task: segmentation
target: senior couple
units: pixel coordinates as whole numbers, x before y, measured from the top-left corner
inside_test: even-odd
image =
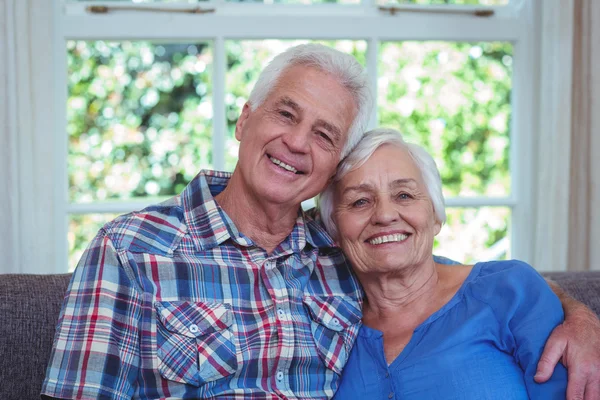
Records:
[[[556,289],[563,303],[529,265],[516,261],[478,263],[473,266],[444,264],[432,256],[433,239],[446,219],[440,177],[433,160],[421,147],[404,142],[396,131],[380,129],[363,134],[372,109],[371,93],[362,67],[352,58],[327,47],[311,44],[297,46],[277,56],[263,71],[237,121],[235,135],[240,142],[239,161],[233,174],[203,170],[179,195],[163,203],[118,218],[104,226],[89,245],[73,275],[61,313],[42,395],[51,398],[162,399],[166,398],[283,399],[543,399],[600,399],[600,326],[594,314]],[[319,201],[322,224],[300,208],[300,203],[324,191]]]

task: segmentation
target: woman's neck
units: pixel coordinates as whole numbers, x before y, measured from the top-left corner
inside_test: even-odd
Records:
[[[375,276],[368,274],[358,275],[366,295],[365,309],[364,313],[367,319],[382,322],[395,319],[407,311],[414,317],[429,307],[430,303],[436,299],[440,285],[440,281],[438,271],[434,262],[430,260],[426,264],[407,268],[403,271],[392,274],[383,274]]]

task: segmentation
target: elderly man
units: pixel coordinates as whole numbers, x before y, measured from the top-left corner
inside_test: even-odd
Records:
[[[58,398],[233,398],[256,399],[295,398],[332,398],[360,324],[362,293],[345,260],[323,228],[300,209],[300,203],[320,193],[334,173],[337,163],[361,137],[373,106],[364,70],[352,57],[319,45],[302,45],[278,55],[262,73],[237,122],[235,134],[240,143],[239,161],[233,174],[202,170],[180,195],[164,203],[120,217],[104,226],[89,246],[74,273],[61,314],[42,395]],[[579,352],[580,358],[566,358],[567,365],[596,361],[598,350],[576,345],[586,330],[593,329],[595,320],[587,321],[588,315],[575,304],[573,322],[567,323],[549,353],[546,369],[551,369],[563,352],[554,350],[570,339],[566,350]]]

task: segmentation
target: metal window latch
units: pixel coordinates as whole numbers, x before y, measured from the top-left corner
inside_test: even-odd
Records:
[[[201,14],[212,13],[216,10],[214,8],[210,9],[198,7],[193,8],[179,9],[166,8],[148,7],[124,6],[112,7],[114,6],[104,6],[96,5],[94,6],[87,6],[86,11],[93,14],[105,14],[114,11],[138,11],[155,12],[178,13]]]
[[[420,8],[409,8],[389,6],[379,6],[378,8],[380,11],[388,13],[393,16],[399,13],[404,13],[408,12],[417,13],[427,13],[450,14],[455,14],[470,15],[478,17],[492,17],[495,13],[493,9],[469,9],[463,10],[455,8],[442,9],[438,8],[434,9]]]

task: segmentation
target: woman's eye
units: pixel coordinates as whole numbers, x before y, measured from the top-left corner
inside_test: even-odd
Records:
[[[397,196],[398,198],[403,200],[410,199],[413,197],[407,193],[399,193]]]
[[[367,199],[363,199],[365,198],[361,199],[360,199],[353,202],[352,205],[354,207],[360,207],[366,205],[368,203]]]

